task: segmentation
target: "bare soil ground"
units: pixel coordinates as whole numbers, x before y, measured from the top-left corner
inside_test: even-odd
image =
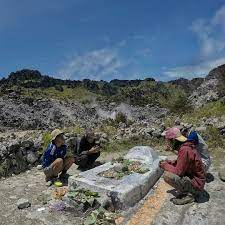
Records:
[[[211,167],[210,172],[212,176],[211,182],[206,184],[206,190],[209,195],[209,199],[205,198],[202,198],[201,202],[189,204],[184,206],[175,206],[170,200],[173,196],[171,193],[172,188],[161,179],[157,184],[154,190],[134,208],[123,214],[123,224],[134,225],[184,225],[188,224],[199,225],[225,225],[225,206],[224,202],[225,196],[225,183],[218,178],[218,169],[225,169],[223,166],[224,156],[220,156],[219,158],[214,158],[217,167]],[[0,180],[0,197],[1,201],[0,208],[0,224],[3,225],[78,225],[82,223],[82,219],[74,214],[69,212],[60,212],[50,211],[38,201],[38,197],[42,191],[46,190],[43,172],[33,168],[33,169],[19,175]],[[26,209],[21,210],[17,209],[16,203],[19,198],[27,198],[31,203],[31,207]],[[110,161],[116,154],[108,154],[103,157],[104,161]],[[69,172],[71,174],[78,173],[75,164]],[[41,207],[43,211],[39,211]]]

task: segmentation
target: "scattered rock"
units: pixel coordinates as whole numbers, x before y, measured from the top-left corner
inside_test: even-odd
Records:
[[[224,170],[220,170],[218,174],[220,179],[224,182],[225,182],[225,168]]]
[[[28,152],[26,158],[28,163],[33,164],[38,160],[38,156],[37,153],[33,152]]]
[[[18,209],[22,209],[27,208],[31,206],[31,202],[30,204],[29,200],[21,198],[21,200],[20,198],[17,202],[17,205]]]
[[[44,169],[43,168],[42,165],[37,165],[37,169],[40,170]]]
[[[155,130],[151,133],[153,137],[160,138],[162,133],[162,130],[161,129],[157,129]]]
[[[206,131],[207,128],[203,126],[199,127],[195,127],[197,128],[195,129],[197,132]]]
[[[40,212],[45,211],[47,209],[44,207],[40,207],[42,208],[38,208],[37,211]]]

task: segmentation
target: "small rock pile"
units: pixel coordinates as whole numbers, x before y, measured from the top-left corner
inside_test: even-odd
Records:
[[[220,116],[222,117],[208,117],[210,118],[203,117],[201,121],[200,127],[203,129],[206,129],[208,125],[209,126],[212,126],[218,129],[220,133],[220,134],[224,135],[225,133],[225,116]]]
[[[160,138],[162,133],[165,129],[165,125],[159,120],[154,122],[154,124],[143,121],[141,122],[136,122],[129,126],[123,123],[119,124],[118,132],[117,133],[114,138],[114,139],[119,140],[126,138],[124,139],[129,139],[134,137],[153,138]]]
[[[40,146],[36,143],[34,141],[28,140],[24,140],[22,141],[15,138],[16,139],[10,139],[2,140],[1,144],[0,145],[0,177],[4,177],[15,174],[18,174],[25,171],[31,167],[36,164],[39,158],[38,150]]]

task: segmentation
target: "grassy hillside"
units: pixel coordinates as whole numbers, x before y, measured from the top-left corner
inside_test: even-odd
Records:
[[[223,101],[215,101],[217,102],[212,102],[207,104],[202,107],[191,112],[183,115],[182,120],[185,122],[198,123],[199,120],[205,117],[205,118],[214,117],[218,117],[225,116],[225,102]]]
[[[68,88],[67,86],[61,86],[57,88],[53,87],[43,88],[36,88],[30,89],[32,88],[26,89],[25,87],[22,91],[22,93],[24,96],[33,97],[40,97],[51,98],[61,100],[74,100],[82,103],[86,103],[92,101],[93,99],[98,97],[98,95],[90,91],[83,87]]]

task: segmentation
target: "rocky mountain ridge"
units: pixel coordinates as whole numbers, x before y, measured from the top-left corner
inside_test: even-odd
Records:
[[[12,129],[22,130],[31,129],[50,129],[56,127],[66,127],[70,125],[81,124],[85,124],[86,127],[90,126],[95,127],[101,121],[110,118],[115,117],[116,112],[121,111],[134,120],[156,120],[164,115],[166,111],[174,113],[179,112],[179,110],[188,110],[188,107],[198,108],[209,102],[215,101],[223,97],[219,92],[218,85],[225,76],[225,64],[212,70],[206,78],[196,78],[189,80],[182,78],[173,81],[165,82],[158,82],[151,78],[143,80],[113,80],[109,82],[103,81],[95,81],[87,80],[79,81],[63,80],[41,75],[40,71],[32,70],[23,70],[12,73],[6,78],[0,79],[0,112],[1,130]],[[79,102],[79,93],[86,89],[87,101]],[[73,95],[68,95],[74,91],[77,92]],[[56,98],[61,95],[65,98]],[[80,91],[80,87],[84,88]],[[158,108],[156,112],[154,108]]]
[[[62,85],[66,85],[72,88],[80,86],[84,87],[91,91],[103,94],[113,95],[117,92],[119,88],[126,87],[134,87],[139,85],[144,82],[167,83],[184,88],[187,93],[197,88],[204,80],[204,78],[195,78],[190,80],[183,78],[178,79],[167,82],[158,82],[153,78],[148,78],[141,80],[142,79],[130,80],[123,80],[115,79],[108,82],[103,80],[99,81],[92,80],[86,79],[82,80],[64,80],[45,75],[42,75],[39,71],[35,70],[24,69],[22,70],[10,73],[7,78],[3,77],[0,81],[1,92],[2,90],[4,93],[4,89],[9,89],[14,86],[22,87],[27,88],[41,88],[56,87]]]

